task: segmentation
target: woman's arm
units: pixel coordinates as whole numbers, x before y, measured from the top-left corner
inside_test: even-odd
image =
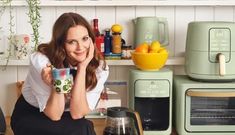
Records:
[[[51,119],[51,120],[56,121],[60,120],[62,115],[64,111],[65,103],[65,99],[64,94],[57,93],[54,89],[53,89],[50,96],[48,100],[45,108],[43,112],[44,112],[45,115]]]
[[[56,121],[60,120],[62,115],[64,111],[65,103],[65,99],[64,94],[57,93],[55,89],[52,86],[52,80],[51,69],[51,65],[49,64],[47,64],[47,67],[43,68],[42,71],[41,75],[43,80],[47,85],[51,86],[51,93],[47,102],[45,109],[43,111],[45,115],[51,119],[51,120]]]
[[[71,91],[70,108],[70,112],[73,119],[78,119],[83,117],[87,114],[88,114],[90,110],[88,104],[86,96],[85,78],[86,74],[86,68],[81,68],[77,69],[77,74],[74,81],[74,86],[72,91]]]
[[[89,63],[92,59],[94,56],[94,45],[90,38],[90,42],[87,58],[82,62],[78,63],[77,68],[77,73],[74,82],[74,86],[72,92],[71,90],[70,108],[70,112],[73,119],[78,119],[83,117],[90,112],[89,106],[88,103],[86,96],[86,85],[85,87],[86,81],[86,69]]]

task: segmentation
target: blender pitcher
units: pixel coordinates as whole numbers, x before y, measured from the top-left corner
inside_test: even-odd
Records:
[[[107,113],[106,126],[104,130],[103,135],[143,135],[143,131],[141,122],[140,117],[138,113],[131,110],[127,108],[123,107],[111,107],[107,109]]]
[[[165,46],[169,44],[169,36],[168,23],[166,18],[160,17],[138,17],[133,20],[135,31],[135,47],[136,47],[140,44],[146,42],[146,43],[150,43],[153,41],[158,41],[163,45]]]

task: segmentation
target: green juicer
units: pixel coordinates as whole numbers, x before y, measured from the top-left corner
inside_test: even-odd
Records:
[[[190,77],[197,80],[214,81],[228,81],[235,80],[235,37],[234,39],[235,33],[235,22],[214,22],[202,21],[200,22],[193,22],[189,23],[188,28],[187,34],[186,45],[185,66],[186,74]]]
[[[172,78],[173,74],[171,70],[164,68],[157,71],[144,71],[135,69],[131,69],[130,71],[129,84],[129,106],[130,108],[135,110],[136,111],[140,114],[142,124],[144,132],[144,135],[169,135],[171,134],[172,124],[172,112]]]

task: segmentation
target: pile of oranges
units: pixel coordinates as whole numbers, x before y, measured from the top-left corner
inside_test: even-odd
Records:
[[[142,69],[140,70],[152,71],[156,71],[162,68],[165,64],[167,60],[168,56],[168,51],[163,47],[161,45],[159,42],[160,41],[154,41],[150,43],[152,44],[143,43],[137,46],[134,52],[130,53],[132,54],[132,58],[133,62],[137,68]]]
[[[159,41],[154,41],[150,44],[149,44],[145,42],[141,44],[136,47],[135,52],[142,53],[168,53],[166,49],[163,47],[161,45]]]

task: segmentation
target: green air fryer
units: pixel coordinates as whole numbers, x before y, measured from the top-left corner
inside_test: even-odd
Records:
[[[139,113],[139,114],[141,118],[142,126],[144,131],[144,135],[169,135],[171,134],[172,124],[172,88],[172,82],[173,74],[171,70],[164,68],[163,68],[158,71],[144,71],[135,69],[131,69],[130,71],[129,90],[129,107]]]
[[[200,21],[202,22],[193,22],[189,23],[188,28],[187,34],[186,45],[185,66],[186,74],[193,79],[199,80],[210,81],[228,81],[235,80],[235,23],[231,22],[206,22]]]

